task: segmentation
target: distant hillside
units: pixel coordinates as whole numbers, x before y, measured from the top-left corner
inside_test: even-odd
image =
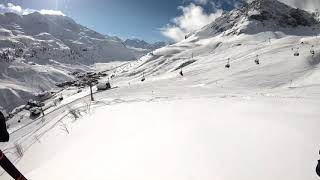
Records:
[[[154,50],[158,49],[167,45],[169,43],[163,42],[161,42],[149,43],[143,40],[135,39],[128,39],[124,41],[124,44],[130,49],[131,49],[134,54],[138,57],[140,57]]]
[[[120,40],[113,38],[109,38],[83,26],[78,24],[70,18],[65,16],[49,15],[44,15],[37,12],[22,16],[12,13],[0,14],[0,109],[11,110],[18,105],[24,104],[29,98],[33,98],[36,92],[53,88],[57,82],[61,82],[72,79],[69,73],[75,71],[82,71],[91,69],[87,66],[97,63],[106,63],[116,61],[126,61],[135,59],[134,54],[124,46]]]

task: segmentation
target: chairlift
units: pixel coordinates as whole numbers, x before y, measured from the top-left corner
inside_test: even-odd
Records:
[[[228,62],[225,66],[225,68],[230,68],[231,67],[230,62],[230,58],[228,58]]]
[[[259,55],[257,55],[255,61],[254,61],[258,66],[260,64]]]

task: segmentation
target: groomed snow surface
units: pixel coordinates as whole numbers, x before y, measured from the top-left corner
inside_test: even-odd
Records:
[[[27,151],[18,166],[30,180],[47,180],[66,179],[70,180],[107,179],[176,179],[189,179],[246,180],[250,179],[261,180],[286,180],[317,179],[314,169],[316,165],[320,137],[319,124],[319,101],[302,101],[298,99],[275,99],[221,98],[194,98],[178,100],[155,99],[151,102],[143,102],[123,103],[112,106],[105,106],[97,108],[92,112],[76,122],[72,123],[69,134],[65,133],[58,127],[54,128]],[[2,175],[1,179],[11,179]]]

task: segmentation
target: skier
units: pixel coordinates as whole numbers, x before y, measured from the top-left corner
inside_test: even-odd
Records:
[[[319,177],[320,177],[320,160],[318,160],[318,163],[316,168],[316,172]],[[320,152],[319,153],[320,155]]]
[[[2,167],[13,179],[20,180],[27,180],[17,169],[10,161],[0,149],[0,167]],[[0,142],[8,142],[9,140],[9,134],[7,130],[6,125],[5,118],[2,112],[0,110]]]
[[[258,66],[260,64],[259,55],[257,55],[255,61],[255,62]]]
[[[181,68],[180,75],[183,76],[184,76],[182,69]]]

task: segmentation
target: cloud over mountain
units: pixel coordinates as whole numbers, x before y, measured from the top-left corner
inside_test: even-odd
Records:
[[[165,27],[161,29],[162,34],[171,39],[175,41],[180,41],[184,39],[185,35],[191,32],[195,31],[209,23],[213,21],[222,14],[222,10],[218,10],[210,14],[207,14],[204,10],[202,6],[196,5],[192,3],[187,6],[183,7],[183,6],[178,7],[179,10],[182,11],[182,15],[173,19],[172,20],[172,24],[169,24]]]
[[[61,11],[53,10],[44,9],[38,10],[31,9],[27,8],[28,9],[23,9],[21,6],[12,4],[13,3],[8,3],[6,4],[0,4],[0,13],[6,13],[10,12],[11,13],[15,13],[21,15],[26,15],[34,12],[38,12],[45,15],[57,15],[66,16]]]

